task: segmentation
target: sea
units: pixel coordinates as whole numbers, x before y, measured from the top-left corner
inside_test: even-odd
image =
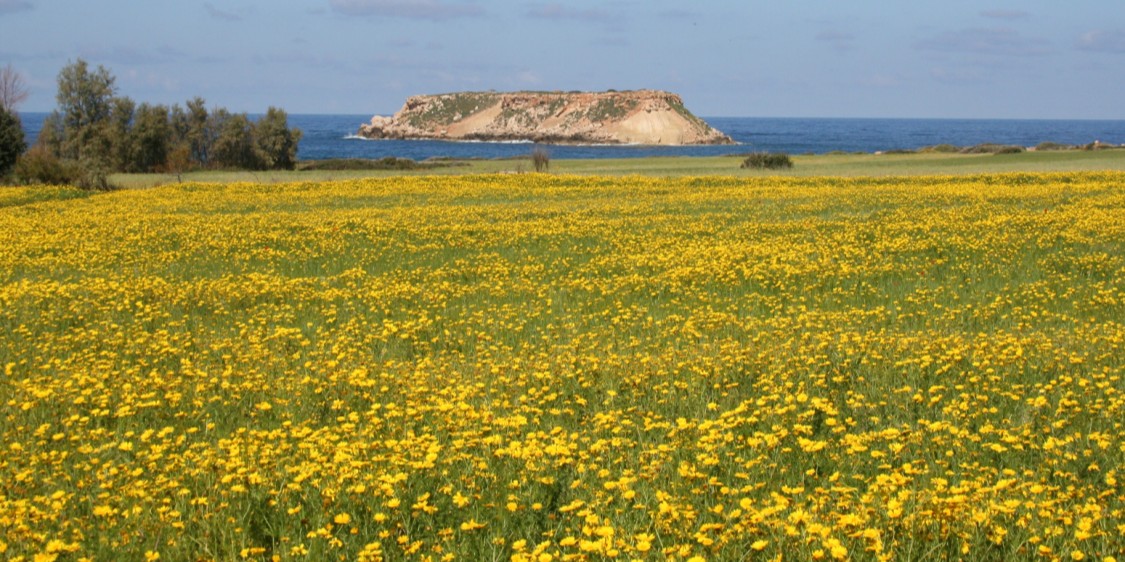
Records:
[[[940,144],[967,146],[985,143],[1009,144],[1030,147],[1046,141],[1075,145],[1096,142],[1125,145],[1125,120],[1060,120],[857,118],[703,117],[710,125],[732,137],[737,145],[666,147],[662,146],[618,145],[579,146],[545,145],[550,157],[559,159],[622,158],[656,156],[714,156],[764,151],[794,154],[821,154],[840,151],[868,153],[896,150],[909,150]],[[369,121],[370,115],[289,114],[289,125],[303,131],[298,150],[298,159],[305,160],[399,157],[421,161],[431,158],[480,159],[513,158],[529,154],[535,145],[524,142],[465,142],[418,140],[369,140],[355,135],[361,125]],[[29,145],[33,143],[47,114],[20,113]]]

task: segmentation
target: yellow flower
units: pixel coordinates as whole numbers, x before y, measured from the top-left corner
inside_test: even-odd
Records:
[[[145,562],[153,562],[160,559],[160,555],[159,552],[151,551],[146,551],[144,554]]]
[[[751,544],[751,548],[756,551],[760,551],[764,549],[770,542],[766,540],[758,540]]]
[[[352,519],[349,513],[341,513],[334,515],[333,522],[338,525],[346,525],[350,523]]]
[[[483,528],[486,524],[478,522],[474,519],[470,519],[469,521],[463,522],[460,526],[461,531],[471,531]]]

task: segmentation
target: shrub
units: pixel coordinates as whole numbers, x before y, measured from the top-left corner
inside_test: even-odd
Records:
[[[103,191],[112,189],[108,177],[112,170],[108,162],[104,159],[93,156],[81,158],[77,163],[77,173],[74,179],[74,185],[82,189]]]
[[[960,151],[961,147],[946,143],[935,145],[921,148],[918,152],[927,153],[956,153]]]
[[[1036,151],[1047,151],[1068,150],[1076,148],[1075,146],[1049,141],[1038,143],[1035,148]]]
[[[1081,147],[1084,150],[1101,150],[1108,149],[1119,148],[1119,146],[1108,143],[1104,143],[1096,139],[1094,142],[1086,144]]]
[[[549,161],[550,159],[549,154],[546,149],[540,147],[534,149],[531,154],[531,159],[536,172],[543,172],[549,170]]]
[[[1023,152],[1025,148],[1015,145],[1005,145],[993,143],[985,143],[961,149],[959,153],[966,154],[1009,154]]]
[[[793,164],[788,154],[784,153],[772,153],[760,152],[751,154],[741,163],[741,168],[762,169],[784,169],[792,168]]]
[[[20,183],[29,184],[70,185],[75,183],[80,174],[75,162],[62,160],[56,156],[48,149],[41,145],[36,145],[21,156],[15,165],[14,174]]]

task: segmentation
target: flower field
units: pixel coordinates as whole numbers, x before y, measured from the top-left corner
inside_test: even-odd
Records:
[[[526,175],[380,179],[279,185],[184,185],[84,196],[68,189],[0,188],[0,559],[19,560],[878,560],[1125,560],[1125,172],[893,178],[614,178]]]

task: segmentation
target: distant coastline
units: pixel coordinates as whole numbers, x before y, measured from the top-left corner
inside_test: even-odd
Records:
[[[623,158],[653,156],[713,156],[754,151],[786,152],[792,154],[825,154],[833,152],[885,152],[945,144],[964,146],[993,143],[1030,147],[1046,141],[1079,146],[1098,140],[1104,143],[1125,144],[1125,120],[1043,120],[820,118],[704,117],[706,121],[733,138],[737,145],[663,147],[626,145],[606,146],[546,146],[552,158]],[[380,158],[391,156],[422,160],[433,157],[474,158],[504,158],[526,155],[532,145],[528,143],[371,140],[354,139],[357,127],[371,118],[368,114],[289,114],[289,123],[303,131],[298,157],[304,160],[339,158]],[[29,144],[33,143],[46,112],[20,112]]]

